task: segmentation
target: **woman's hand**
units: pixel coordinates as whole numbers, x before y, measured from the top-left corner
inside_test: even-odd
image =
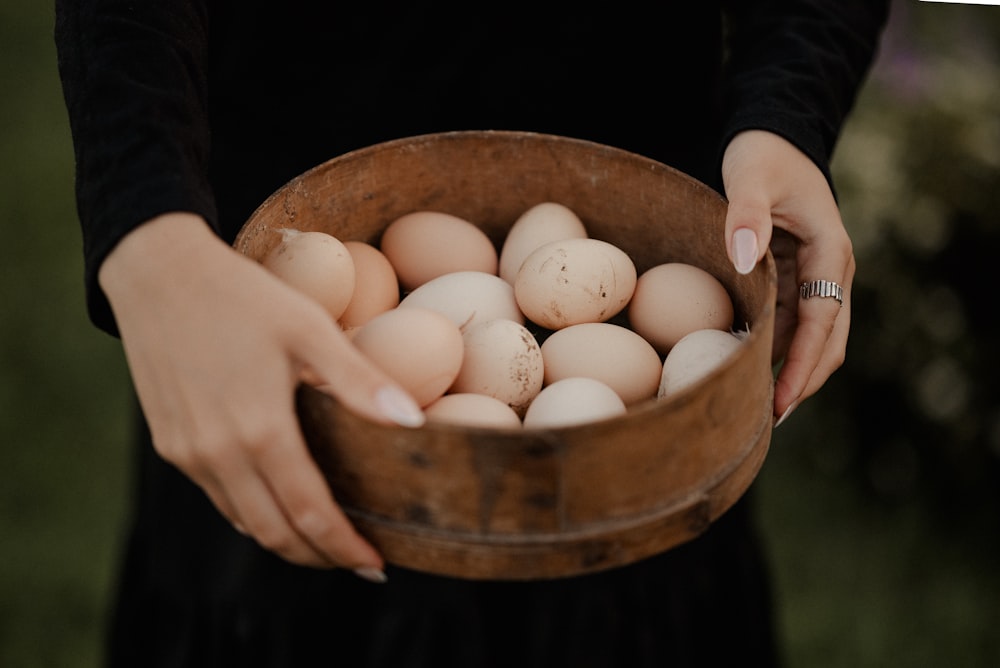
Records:
[[[775,383],[774,412],[779,424],[805,399],[817,392],[844,360],[850,323],[850,293],[855,270],[853,249],[828,182],[816,164],[789,142],[770,132],[754,130],[738,134],[727,147],[722,166],[723,183],[729,203],[725,235],[729,256],[739,272],[749,273],[770,247],[777,263],[778,289],[773,362],[783,361]],[[832,281],[843,287],[843,305],[831,298],[800,298],[799,285],[818,279]]]
[[[355,411],[377,421],[419,426],[424,416],[413,400],[359,354],[324,310],[221,241],[199,216],[172,212],[149,221],[126,236],[104,261],[98,278],[114,309],[130,371],[158,453],[194,480],[235,527],[291,562],[318,567],[347,567],[371,578],[379,578],[384,561],[374,548],[357,534],[335,502],[302,437],[294,410],[294,390],[301,381],[320,386]]]

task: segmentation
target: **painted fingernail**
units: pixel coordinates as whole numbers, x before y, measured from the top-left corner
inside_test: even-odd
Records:
[[[774,428],[776,428],[782,424],[791,414],[797,406],[797,402],[792,404],[791,404],[777,420],[774,424]]]
[[[386,583],[388,579],[385,573],[380,569],[372,567],[361,567],[353,570],[355,575],[370,582],[381,584],[382,583]]]
[[[375,395],[375,401],[378,411],[387,418],[402,426],[411,427],[419,427],[423,425],[425,417],[421,409],[409,395],[397,387],[387,386],[378,390]]]
[[[732,241],[733,246],[734,264],[737,271],[741,274],[748,274],[753,270],[756,265],[759,250],[757,237],[753,230],[748,228],[740,228],[734,231]]]

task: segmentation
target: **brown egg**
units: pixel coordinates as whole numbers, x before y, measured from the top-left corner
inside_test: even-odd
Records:
[[[665,354],[685,335],[698,329],[716,329],[728,331],[733,326],[734,310],[732,301],[725,287],[715,276],[700,267],[680,262],[673,262],[654,266],[639,276],[627,313],[630,327],[652,344],[660,354]]]
[[[400,291],[397,277],[388,259],[375,247],[367,243],[351,240],[343,242],[353,260],[356,278],[352,298],[340,318],[340,325],[346,331],[363,325],[374,316],[396,307],[400,300]]]
[[[418,404],[425,406],[442,396],[453,383],[462,365],[463,351],[462,334],[456,325],[444,315],[430,310],[417,308],[401,309],[397,308],[377,315],[355,331],[351,339],[357,348],[412,395]]]
[[[355,268],[350,252],[340,240],[324,232],[283,229],[281,242],[263,258],[262,265],[285,282],[320,303],[335,320],[339,319],[351,300],[355,287]]]
[[[521,310],[528,319],[537,324],[553,330],[579,323],[606,321],[622,311],[631,298],[636,284],[636,268],[630,257],[621,249],[605,241],[589,238],[578,238],[549,242],[536,249],[522,263],[514,284],[515,297]]]
[[[469,393],[454,393],[445,395],[428,405],[424,411],[428,421],[475,427],[510,429],[522,429],[521,418],[508,404],[488,395]]]
[[[498,266],[498,256],[495,246],[483,231],[467,220],[447,213],[435,211],[417,211],[402,216],[391,222],[383,232],[379,246],[394,268],[404,290],[409,291],[438,276],[459,271],[478,271],[496,275]]]
[[[567,377],[588,377],[602,381],[616,391],[627,406],[656,396],[662,369],[661,358],[652,346],[634,331],[619,325],[608,323],[582,323],[564,328],[551,334],[540,347],[544,364],[544,381],[547,385]]]
[[[584,238],[588,236],[584,224],[573,210],[557,202],[543,202],[533,206],[524,212],[513,224],[506,234],[499,257],[499,276],[512,285],[523,262],[531,252],[548,242],[572,238]]]

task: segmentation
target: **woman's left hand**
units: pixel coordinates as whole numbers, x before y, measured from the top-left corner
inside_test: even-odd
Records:
[[[817,392],[844,361],[850,324],[850,295],[855,269],[852,243],[842,223],[839,209],[826,178],[813,161],[788,141],[768,131],[754,130],[739,133],[726,148],[722,168],[723,183],[729,204],[724,235],[730,259],[740,273],[749,273],[764,256],[769,246],[777,264],[778,288],[773,355],[774,364],[783,361],[775,382],[774,413],[779,424],[804,400]],[[832,298],[801,298],[800,285],[816,280],[832,281],[843,287],[843,304]]]

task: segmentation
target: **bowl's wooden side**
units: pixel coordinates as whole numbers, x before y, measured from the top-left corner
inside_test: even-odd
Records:
[[[303,387],[298,402],[304,433],[337,498],[357,526],[392,563],[430,572],[469,578],[524,579],[572,575],[621,565],[657,553],[697,536],[746,491],[763,462],[771,435],[772,374],[770,361],[776,284],[772,257],[747,276],[737,275],[726,257],[722,238],[726,204],[716,192],[671,168],[627,152],[579,140],[528,133],[496,132],[455,132],[398,140],[340,156],[301,175],[262,204],[240,233],[235,247],[259,260],[280,238],[273,228],[313,229],[377,244],[382,230],[396,217],[420,208],[446,211],[477,224],[499,244],[516,217],[533,204],[548,200],[564,203],[581,217],[591,235],[614,243],[630,254],[640,271],[663,261],[684,261],[704,267],[723,281],[735,302],[738,323],[746,323],[751,331],[743,350],[709,378],[674,399],[647,402],[614,419],[573,428],[510,432],[431,425],[417,430],[380,426],[360,419],[320,392]]]

